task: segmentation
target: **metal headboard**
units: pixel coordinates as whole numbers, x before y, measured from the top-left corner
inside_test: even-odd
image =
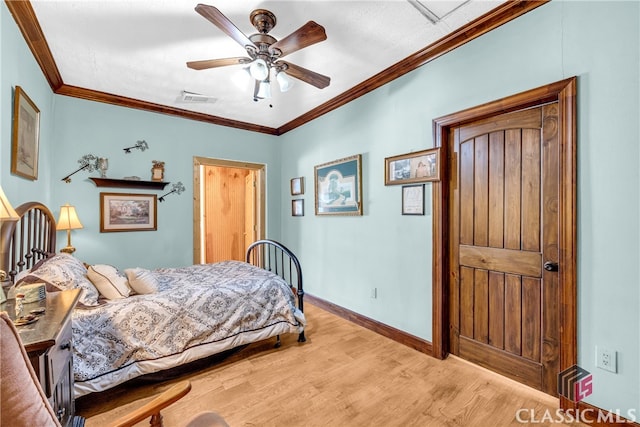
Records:
[[[32,268],[38,261],[53,256],[56,250],[56,221],[50,210],[43,204],[36,202],[26,202],[15,209],[20,217],[19,221],[4,222],[0,231],[1,244],[0,251],[0,268],[8,274],[9,279],[13,282],[19,272]]]

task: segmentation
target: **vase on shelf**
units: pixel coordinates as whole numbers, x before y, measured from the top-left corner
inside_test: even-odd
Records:
[[[106,158],[99,158],[97,163],[97,167],[100,171],[100,176],[101,178],[105,178],[107,177],[106,172],[108,169],[108,159]]]

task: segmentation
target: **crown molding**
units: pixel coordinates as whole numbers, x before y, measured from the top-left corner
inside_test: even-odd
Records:
[[[394,80],[488,32],[550,1],[551,0],[517,0],[506,2],[441,39],[317,107],[278,128],[273,128],[175,108],[84,88],[66,85],[63,80],[30,2],[26,0],[4,0],[8,8],[24,37],[26,42],[54,93],[94,101],[169,115],[234,128],[273,135],[280,135],[297,128],[366,94]]]

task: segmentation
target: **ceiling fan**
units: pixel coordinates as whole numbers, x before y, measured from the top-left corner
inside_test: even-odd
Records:
[[[248,57],[239,57],[192,61],[186,63],[188,67],[195,70],[201,70],[232,65],[243,64],[247,65],[246,70],[255,81],[254,88],[254,100],[270,98],[270,77],[272,69],[282,92],[287,91],[293,83],[289,76],[293,77],[321,89],[327,87],[330,83],[330,78],[286,61],[281,60],[282,57],[319,42],[326,40],[325,28],[311,20],[283,39],[278,40],[268,34],[276,24],[276,18],[273,13],[265,9],[257,9],[250,13],[250,21],[258,32],[248,37],[244,34],[224,15],[215,7],[203,4],[197,4],[195,10],[246,49]]]

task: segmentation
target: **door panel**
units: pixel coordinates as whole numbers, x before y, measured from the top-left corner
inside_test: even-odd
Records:
[[[205,171],[205,208],[206,262],[210,263],[228,260],[244,260],[245,244],[245,178],[249,171],[241,168],[206,166]]]
[[[556,394],[555,379],[557,368],[559,327],[557,273],[544,270],[542,266],[545,261],[557,259],[558,227],[558,168],[557,103],[493,117],[452,129],[449,149],[451,153],[450,174],[450,275],[452,282],[450,293],[451,352],[549,393]]]

